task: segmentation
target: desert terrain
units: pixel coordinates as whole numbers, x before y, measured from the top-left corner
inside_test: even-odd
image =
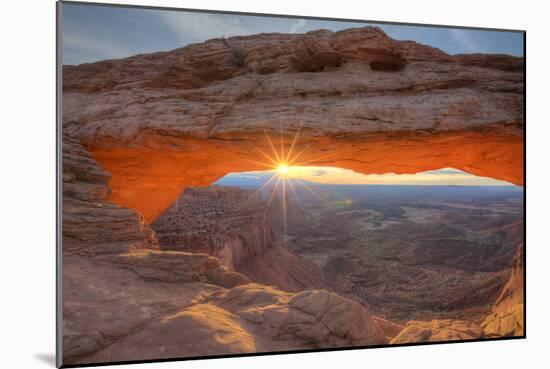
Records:
[[[318,196],[298,187],[295,194],[289,195],[286,238],[280,219],[273,224],[289,249],[317,265],[322,271],[327,287],[344,295],[369,304],[373,312],[386,318],[403,323],[409,320],[446,319],[481,319],[488,311],[509,277],[512,258],[523,238],[523,193],[521,188],[429,186],[346,186],[308,185]],[[280,217],[280,211],[274,209],[276,216]]]
[[[516,336],[524,335],[522,187],[524,182],[523,57],[484,54],[449,55],[438,49],[411,41],[396,41],[374,26],[336,31],[321,30],[300,34],[271,33],[214,39],[173,50],[62,67],[62,243],[62,364],[82,364],[236,354]],[[440,191],[365,189],[316,188],[317,195],[305,194],[250,198],[251,189],[212,185],[229,173],[266,170],[260,152],[270,152],[272,140],[280,140],[282,149],[303,152],[301,159],[313,165],[335,166],[365,174],[414,173],[448,167],[509,182],[515,190],[461,192],[454,188]],[[285,221],[281,222],[281,209],[286,209]]]

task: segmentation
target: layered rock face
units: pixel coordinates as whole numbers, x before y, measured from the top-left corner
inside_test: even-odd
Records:
[[[108,185],[111,175],[98,165],[85,148],[77,140],[64,135],[63,140],[62,158],[63,181],[62,186],[63,202],[62,207],[63,237],[63,254],[74,253],[81,255],[113,254],[138,249],[155,249],[159,247],[153,231],[145,223],[141,214],[135,211],[107,202],[111,195],[111,191]]]
[[[250,283],[250,280],[241,274],[230,271],[228,268],[222,265],[219,259],[204,254],[173,251],[140,250],[119,255],[109,258],[102,258],[101,261],[107,261],[121,266],[132,271],[141,277],[144,281],[177,283],[194,282],[201,282],[213,284],[223,287],[231,288],[240,285]]]
[[[244,260],[253,256],[264,252],[273,246],[274,240],[269,209],[267,205],[254,195],[253,191],[247,191],[232,187],[213,186],[202,188],[188,188],[184,192],[167,211],[162,214],[151,226],[156,232],[160,243],[165,250],[181,250],[206,253],[217,257],[227,266],[233,269]]]
[[[212,186],[200,188],[187,188],[171,207],[157,218],[151,226],[155,231],[161,248],[165,250],[179,250],[204,253],[217,257],[228,268],[244,274],[254,281],[278,287],[286,291],[302,291],[308,288],[319,288],[323,286],[321,272],[314,264],[298,257],[276,242],[273,235],[271,214],[274,203],[268,204],[254,191],[241,189],[236,187]]]
[[[277,141],[281,138],[283,148],[289,151],[295,134],[300,133],[293,147],[296,152],[304,151],[298,161],[318,165],[330,165],[367,173],[407,173],[449,167],[522,184],[523,177],[523,59],[509,56],[467,55],[450,56],[437,49],[411,42],[393,40],[377,28],[367,27],[336,32],[318,31],[300,35],[267,34],[211,40],[175,50],[64,68],[64,131],[81,140],[94,156],[111,174],[112,202],[140,211],[150,223],[174,202],[185,187],[208,185],[229,172],[266,169],[257,159],[263,158],[258,149],[271,155],[271,148],[264,134]]]
[[[520,336],[524,335],[524,272],[524,245],[520,244],[514,257],[512,264],[512,269],[510,277],[492,308],[491,313],[482,324],[484,334],[489,337],[498,336]]]

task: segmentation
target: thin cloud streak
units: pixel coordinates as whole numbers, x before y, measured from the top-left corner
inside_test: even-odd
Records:
[[[91,58],[110,59],[127,57],[135,54],[135,50],[129,49],[124,45],[112,40],[98,40],[96,37],[83,34],[66,33],[62,37],[63,56],[66,61],[64,64],[77,64],[86,63]]]
[[[472,39],[467,31],[466,31],[459,29],[450,29],[449,31],[453,39],[454,40],[460,44],[463,48],[472,53],[477,52],[480,48],[478,44]]]
[[[296,23],[292,25],[289,32],[292,33],[297,33],[304,28],[306,24],[306,20],[304,19],[299,19]]]
[[[229,37],[240,35],[245,35],[254,33],[254,31],[246,28],[238,17],[216,14],[187,13],[164,11],[159,13],[159,19],[183,42],[201,42],[212,38]]]

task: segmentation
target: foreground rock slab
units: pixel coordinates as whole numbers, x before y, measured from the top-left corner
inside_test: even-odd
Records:
[[[155,320],[142,330],[118,341],[89,357],[92,362],[134,360],[261,352],[269,352],[302,349],[361,346],[383,344],[386,340],[383,333],[365,308],[359,304],[323,290],[309,291],[296,294],[292,294],[259,284],[246,284],[230,289],[217,290],[209,294],[202,294],[194,300],[194,304],[179,311]]]

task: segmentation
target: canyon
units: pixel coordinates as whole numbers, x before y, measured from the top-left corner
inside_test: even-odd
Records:
[[[273,232],[271,215],[273,207],[277,207],[277,203],[269,204],[261,199],[254,191],[243,190],[235,187],[212,186],[201,188],[187,188],[171,207],[160,216],[151,225],[163,250],[174,250],[205,253],[217,257],[224,266],[248,276],[253,281],[274,286],[284,290],[298,292],[310,288],[319,288],[323,286],[321,271],[312,263],[300,258],[276,241]]]
[[[284,235],[287,248],[298,255],[315,263],[324,276],[325,287],[346,297],[368,304],[372,313],[400,324],[415,320],[448,319],[479,322],[487,316],[511,275],[512,259],[522,246],[523,236],[523,191],[516,187],[462,187],[458,186],[335,185],[308,183],[307,188],[297,185],[290,193],[284,229],[281,220],[272,224],[276,235]],[[273,217],[282,218],[275,207]]]
[[[158,218],[151,225],[164,249],[181,250],[206,253],[217,257],[226,265],[233,269],[245,259],[264,252],[272,247],[274,240],[268,206],[251,194],[235,188],[207,187],[209,188],[188,188],[181,197],[176,200],[173,205]]]
[[[175,50],[75,66],[63,66],[62,129],[62,219],[63,363],[69,364],[340,347],[516,335],[523,334],[523,244],[519,244],[509,275],[503,272],[503,290],[490,292],[497,299],[481,324],[454,319],[415,320],[397,323],[373,313],[373,302],[363,303],[326,288],[319,266],[280,243],[268,226],[270,213],[260,201],[253,200],[243,209],[234,205],[248,195],[231,189],[204,188],[230,172],[262,170],[273,166],[265,156],[275,142],[283,152],[295,152],[299,163],[336,166],[364,173],[408,173],[448,167],[523,185],[523,166],[523,58],[500,55],[448,55],[438,49],[408,41],[394,41],[377,28],[368,27],[334,32],[322,30],[299,35],[269,34],[216,39]],[[211,209],[198,206],[214,196],[221,200]]]

